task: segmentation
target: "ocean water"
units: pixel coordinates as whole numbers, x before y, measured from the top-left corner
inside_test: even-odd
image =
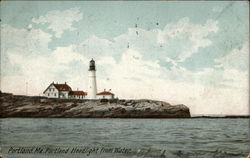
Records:
[[[250,152],[249,119],[26,119],[8,118],[6,119],[0,119],[0,134],[1,156],[8,158],[30,158],[37,157],[46,158],[50,157],[52,158],[56,157],[83,158],[87,157],[96,158],[117,158],[121,157],[146,158],[154,158],[158,157],[165,158],[208,158],[212,157],[235,158],[246,158]]]

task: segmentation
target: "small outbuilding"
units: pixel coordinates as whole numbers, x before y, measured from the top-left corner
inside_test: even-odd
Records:
[[[98,100],[99,99],[114,99],[114,94],[109,91],[105,91],[104,89],[104,91],[96,94]]]

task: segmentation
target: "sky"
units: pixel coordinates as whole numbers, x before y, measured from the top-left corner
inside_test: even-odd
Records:
[[[184,104],[190,108],[191,114],[212,114],[216,115],[231,114],[249,114],[249,9],[247,1],[203,1],[197,2],[169,1],[51,1],[4,1],[0,3],[1,11],[1,91],[24,95],[41,95],[50,83],[55,82],[62,83],[67,82],[72,88],[87,91],[88,62],[93,58],[96,62],[98,91],[110,88],[116,97],[127,99],[149,99],[165,101],[175,105]]]

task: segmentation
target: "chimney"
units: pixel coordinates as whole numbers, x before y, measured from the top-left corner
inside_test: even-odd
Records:
[[[104,89],[104,93],[106,90],[107,89]]]
[[[67,84],[66,81],[65,84]]]
[[[78,87],[77,90],[78,92]]]

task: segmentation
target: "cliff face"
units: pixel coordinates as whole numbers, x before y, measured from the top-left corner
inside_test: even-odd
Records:
[[[13,117],[30,117],[67,118],[190,118],[190,113],[188,108],[184,105],[175,105],[173,106],[168,103],[160,101],[148,100],[112,100],[108,102],[102,102],[98,100],[76,100],[48,99],[44,97],[38,97],[18,96],[7,94],[2,93],[0,97],[0,118]]]

